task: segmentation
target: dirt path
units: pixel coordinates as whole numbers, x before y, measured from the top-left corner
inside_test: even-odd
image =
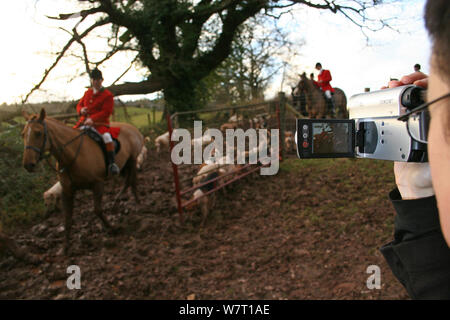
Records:
[[[183,225],[179,224],[173,193],[171,167],[167,160],[151,155],[139,177],[139,191],[142,201],[135,213],[133,197],[123,199],[118,215],[108,214],[113,195],[120,186],[109,184],[104,204],[108,218],[114,223],[120,223],[125,229],[120,235],[112,236],[105,232],[93,212],[91,195],[87,192],[78,194],[72,234],[72,257],[66,258],[61,254],[64,232],[62,214],[56,213],[42,223],[12,235],[20,244],[28,247],[43,260],[39,266],[29,266],[10,257],[0,257],[0,299],[60,299],[69,298],[104,299],[184,299],[188,297],[198,299],[406,299],[406,292],[394,278],[377,248],[388,241],[392,232],[393,210],[386,196],[394,182],[379,181],[372,177],[359,177],[360,170],[356,161],[347,160],[335,163],[345,167],[340,171],[333,167],[323,168],[301,169],[301,174],[288,166],[280,171],[277,176],[265,177],[254,174],[229,189],[226,195],[221,195],[216,207],[209,217],[204,229],[199,229],[200,217],[196,216]],[[82,290],[69,291],[66,286],[67,267],[74,264],[80,266]],[[370,291],[365,284],[369,275],[365,271],[370,264],[380,266],[382,289]],[[359,192],[368,187],[368,192]],[[344,207],[355,210],[340,210]]]

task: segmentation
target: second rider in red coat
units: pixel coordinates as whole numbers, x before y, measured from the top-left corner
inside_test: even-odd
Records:
[[[335,92],[334,88],[330,85],[330,81],[332,80],[331,74],[329,70],[323,69],[321,63],[317,62],[315,68],[319,71],[318,80],[316,83],[324,93],[324,94],[330,105],[332,114],[334,115],[336,114],[336,110],[332,94]]]

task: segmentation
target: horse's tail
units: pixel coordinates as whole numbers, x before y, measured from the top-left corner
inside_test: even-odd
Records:
[[[145,145],[146,144],[144,144],[136,160],[136,168],[139,170],[141,170],[146,159],[147,159],[147,155],[148,151]]]

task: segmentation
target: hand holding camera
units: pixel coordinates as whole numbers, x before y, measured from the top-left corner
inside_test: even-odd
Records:
[[[327,158],[352,157],[411,162],[427,162],[427,137],[429,122],[429,115],[427,111],[413,112],[408,112],[424,104],[424,88],[410,84],[376,91],[357,94],[351,97],[348,104],[349,119],[297,119],[297,149],[299,158]]]
[[[394,168],[395,180],[400,193],[404,200],[411,199],[415,199],[427,197],[434,195],[434,191],[432,185],[430,167],[428,162],[422,163],[394,162]],[[402,77],[400,81],[389,81],[389,88],[410,84],[412,84],[426,88],[428,87],[428,79],[426,75],[420,72],[415,72],[415,73]]]
[[[357,94],[350,98],[348,107],[350,119],[297,119],[297,149],[299,158],[327,158],[350,157],[377,159],[395,161],[394,169],[397,186],[403,199],[415,199],[434,195],[427,155],[427,137],[430,118],[428,112],[421,109],[424,105],[424,95],[428,82],[427,75],[420,72],[415,72],[409,75],[402,77],[400,81],[394,80],[390,81],[388,87],[384,87],[379,91]]]
[[[433,196],[434,192],[432,184],[430,167],[428,162],[421,163],[405,162],[394,162],[394,168],[395,180],[398,188],[403,200],[417,199],[426,197]]]

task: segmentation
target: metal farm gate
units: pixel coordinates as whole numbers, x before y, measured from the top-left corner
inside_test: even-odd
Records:
[[[170,155],[174,147],[174,143],[171,139],[173,130],[180,128],[180,122],[189,124],[181,127],[190,131],[192,137],[194,120],[201,120],[203,124],[203,128],[220,128],[225,124],[233,123],[235,129],[241,128],[245,131],[250,128],[258,129],[262,125],[257,121],[264,118],[262,128],[269,130],[272,129],[279,129],[279,160],[281,161],[284,155],[283,146],[285,126],[286,100],[284,93],[279,93],[278,99],[264,102],[240,106],[235,106],[220,108],[205,109],[185,112],[177,112],[171,115],[167,115],[167,124],[169,135]],[[180,220],[183,223],[183,215],[185,208],[193,204],[201,198],[209,195],[232,183],[236,182],[267,165],[246,163],[237,169],[204,182],[194,184],[193,178],[197,176],[199,165],[189,164],[184,164],[176,165],[171,159],[174,181],[176,202]],[[204,186],[214,183],[214,187],[204,193],[199,197],[193,200],[192,195],[194,191]],[[227,181],[218,184],[217,182],[222,179]]]

